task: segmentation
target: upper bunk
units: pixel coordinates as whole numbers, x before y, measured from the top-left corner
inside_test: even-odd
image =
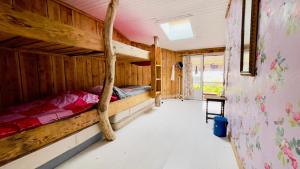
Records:
[[[70,56],[89,55],[91,54],[96,55],[103,56],[104,47],[102,34],[103,22],[87,15],[55,0],[38,0],[40,1],[31,0],[31,3],[36,3],[39,5],[23,6],[20,1],[13,1],[14,5],[9,1],[0,1],[0,47],[11,48],[17,48],[20,50],[33,50],[39,52],[51,53]],[[117,54],[117,58],[119,58],[131,61],[150,61],[150,52],[130,45],[129,39],[124,43],[116,36],[120,36],[118,32],[114,31],[114,37],[113,45]],[[38,9],[33,9],[33,6],[38,6]]]

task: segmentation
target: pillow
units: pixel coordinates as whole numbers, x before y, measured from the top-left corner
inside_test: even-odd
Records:
[[[103,87],[102,85],[97,85],[99,86],[96,86],[88,90],[88,92],[98,95],[101,95]]]
[[[117,87],[113,87],[113,91],[112,96],[110,102],[113,102],[118,100],[124,98],[122,94],[119,95],[119,93],[117,89],[115,88]],[[97,86],[96,86],[88,90],[88,92],[98,95],[101,95],[102,94],[103,86],[101,85]]]
[[[114,87],[113,90],[115,94],[116,92],[116,96],[117,95],[119,99],[123,99],[127,97],[129,97],[129,96],[126,92],[121,89],[117,87]]]

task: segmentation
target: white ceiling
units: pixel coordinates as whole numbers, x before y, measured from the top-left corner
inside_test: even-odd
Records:
[[[159,44],[161,47],[173,50],[182,50],[225,46],[225,15],[227,4],[227,0],[120,0],[118,12],[115,24],[115,27],[123,34],[131,40],[136,41],[141,43],[152,44],[154,35],[159,36]],[[168,39],[160,27],[160,23],[182,18],[188,17],[190,20],[193,28],[194,38],[185,40],[171,41]],[[104,20],[106,10],[109,0],[62,0],[65,2],[100,19]]]

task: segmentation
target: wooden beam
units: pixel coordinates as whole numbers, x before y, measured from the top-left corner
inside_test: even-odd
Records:
[[[218,47],[214,48],[209,48],[199,49],[187,50],[177,51],[177,54],[178,52],[181,56],[184,55],[194,55],[201,54],[212,53],[225,52],[225,47]]]
[[[103,91],[100,98],[101,98],[98,104],[98,108],[97,108],[99,115],[100,119],[99,120],[99,124],[103,133],[104,137],[109,141],[111,141],[115,139],[115,135],[109,120],[108,112],[110,100],[112,95],[113,87],[115,79],[115,73],[116,55],[115,50],[113,47],[112,36],[113,38],[113,24],[116,16],[117,8],[119,1],[120,0],[111,0],[108,6],[104,23],[104,31],[103,35],[104,43],[104,53],[106,58],[105,65],[106,72],[105,77],[105,81]]]
[[[101,38],[96,36],[95,35],[67,25],[62,24],[58,22],[28,11],[18,11],[13,9],[7,4],[0,2],[0,32],[6,33],[18,36],[20,36],[32,39],[39,40],[61,44],[69,46],[74,46],[82,48],[90,49],[98,51],[103,51],[103,42]]]
[[[117,41],[113,41],[113,47],[115,48],[115,52],[118,54],[125,56],[129,56],[133,58],[138,58],[140,60],[150,60],[149,51],[143,50],[139,48],[128,45],[122,43]]]
[[[114,102],[110,103],[109,108],[109,112],[108,110],[109,117],[116,115],[116,114],[129,109],[130,108],[139,104],[149,99],[151,99],[151,96],[149,92],[145,92],[147,93],[144,93],[131,97]]]
[[[46,125],[26,131],[16,134],[12,136],[1,139],[0,140],[1,149],[0,154],[0,166],[10,161],[19,157],[30,153],[33,151],[45,146],[46,145],[63,138],[75,132],[85,128],[94,124],[98,121],[97,113],[94,109],[90,111],[86,112],[72,118],[60,121]]]

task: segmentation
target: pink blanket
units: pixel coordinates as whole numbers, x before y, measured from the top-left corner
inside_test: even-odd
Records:
[[[28,129],[33,128],[59,120],[73,116],[83,112],[93,107],[98,101],[98,96],[93,94],[81,91],[75,91],[71,92],[67,92],[57,96],[41,100],[38,100],[30,103],[24,104],[10,108],[5,113],[1,113],[0,118],[0,138],[6,137],[14,134]]]

